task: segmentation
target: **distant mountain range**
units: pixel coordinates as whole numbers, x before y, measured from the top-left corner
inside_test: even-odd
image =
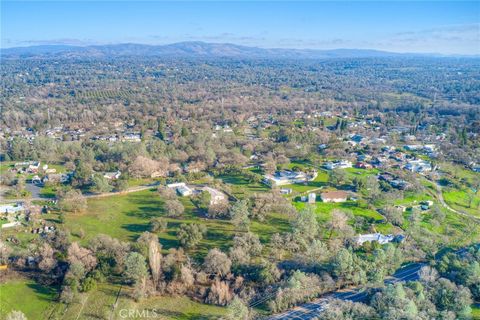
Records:
[[[381,57],[402,57],[439,56],[441,55],[427,54],[396,53],[376,50],[358,49],[341,49],[325,50],[303,49],[270,49],[238,45],[226,43],[184,42],[164,45],[150,45],[129,43],[123,44],[82,46],[58,45],[45,45],[0,49],[1,57],[8,58],[46,58],[50,57],[61,58],[92,58],[132,56],[140,56],[151,57],[155,56],[164,57],[200,57],[263,58],[304,59],[352,58]]]

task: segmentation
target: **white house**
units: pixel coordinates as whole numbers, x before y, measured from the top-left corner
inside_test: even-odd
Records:
[[[280,188],[280,193],[283,194],[287,195],[292,193],[292,189],[290,188],[282,188],[281,190]]]
[[[423,148],[423,146],[421,145],[405,145],[404,148],[409,151],[413,151],[422,150]]]
[[[170,188],[175,189],[179,187],[185,186],[187,185],[183,182],[177,182],[179,183],[175,183],[167,184],[167,187]]]
[[[302,183],[313,179],[307,175],[307,174],[303,172],[298,172],[285,170],[283,171],[277,171],[274,175],[268,174],[264,176],[264,182],[269,185],[274,186],[279,186],[291,184],[296,183]]]
[[[43,183],[49,182],[54,183],[65,183],[69,181],[71,175],[69,174],[59,174],[53,173],[55,174],[50,174],[46,175],[43,179]]]
[[[424,160],[418,159],[420,160],[412,160],[407,163],[404,167],[407,170],[414,172],[421,173],[428,172],[432,170],[431,164],[428,162]]]
[[[167,184],[167,187],[170,188],[175,189],[178,194],[182,196],[189,196],[193,194],[193,190],[189,187],[183,182],[181,182],[177,183]]]
[[[186,186],[181,186],[177,188],[176,189],[177,193],[178,193],[182,196],[189,196],[193,194],[193,190],[187,186],[185,185]]]
[[[376,145],[384,144],[386,143],[386,139],[384,138],[372,138],[370,141],[371,144]]]
[[[123,136],[122,141],[125,142],[141,142],[141,134],[139,133],[125,133]]]
[[[325,168],[329,170],[337,169],[341,169],[350,168],[353,166],[351,161],[345,160],[340,160],[342,161],[326,162],[324,165]]]
[[[36,161],[32,162],[31,161],[30,165],[29,165],[27,170],[30,172],[34,173],[38,172],[38,171],[40,167],[40,162]]]
[[[14,213],[22,211],[25,209],[22,203],[18,203],[14,204],[4,204],[0,205],[0,213]]]
[[[107,172],[102,176],[105,178],[109,180],[117,180],[121,175],[121,171],[118,171],[114,172]]]
[[[412,135],[406,134],[408,135],[403,136],[403,141],[407,142],[410,141],[415,141],[416,139],[417,138],[413,135]]]
[[[32,184],[40,184],[42,183],[42,179],[37,175],[34,175],[31,180]]]
[[[388,235],[384,235],[380,233],[374,233],[376,234],[371,234],[359,235],[357,238],[357,244],[361,245],[366,242],[371,242],[376,241],[381,244],[385,244],[390,242],[394,240],[395,236],[390,234]]]
[[[309,193],[308,196],[308,203],[313,204],[316,202],[316,194],[314,193]]]
[[[423,146],[423,150],[428,153],[432,153],[436,151],[436,146],[433,144],[427,144]]]
[[[320,194],[320,196],[323,202],[334,202],[336,203],[343,202],[347,201],[348,196],[347,192],[343,191],[328,191]]]

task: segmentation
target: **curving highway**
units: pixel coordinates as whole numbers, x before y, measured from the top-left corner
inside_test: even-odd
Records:
[[[367,292],[360,288],[361,289],[350,289],[340,290],[333,293],[327,294],[311,302],[307,303],[285,312],[268,318],[270,320],[280,320],[295,319],[306,320],[315,319],[321,312],[327,308],[330,301],[334,299],[338,299],[355,302],[363,302],[368,296]],[[418,271],[426,264],[422,263],[412,263],[401,268],[396,271],[395,274],[384,281],[385,284],[392,284],[398,282],[419,280],[419,275]]]

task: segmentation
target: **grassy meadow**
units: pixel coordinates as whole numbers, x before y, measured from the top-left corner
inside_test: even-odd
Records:
[[[125,314],[130,310],[137,315],[148,314],[152,317],[168,320],[201,319],[208,320],[218,319],[225,314],[226,308],[198,303],[186,297],[166,297],[156,296],[136,302],[129,297],[130,288],[115,284],[99,284],[97,288],[87,293],[80,294],[78,300],[67,306],[56,301],[59,292],[54,288],[41,285],[32,280],[23,278],[11,279],[6,283],[0,284],[0,319],[5,319],[6,315],[13,310],[21,310],[29,319],[38,320],[50,320],[73,319],[81,320],[94,319],[107,319],[112,320],[125,319]]]
[[[193,256],[200,257],[207,253],[209,249],[216,247],[224,250],[229,246],[236,231],[234,227],[228,220],[214,219],[206,219],[198,211],[189,198],[179,198],[185,208],[185,213],[179,218],[168,218],[165,213],[163,201],[155,190],[148,190],[128,194],[88,200],[88,210],[83,213],[66,215],[65,227],[71,231],[75,240],[85,243],[98,234],[106,234],[124,241],[134,241],[142,232],[149,231],[149,221],[155,217],[164,217],[168,222],[168,231],[157,233],[164,250],[180,246],[175,234],[182,223],[195,223],[204,224],[208,230],[207,234],[196,249],[189,251]],[[264,222],[252,221],[251,230],[259,235],[262,241],[267,241],[272,234],[289,230],[289,223],[287,217],[279,214],[270,214]],[[83,238],[78,237],[83,233]]]

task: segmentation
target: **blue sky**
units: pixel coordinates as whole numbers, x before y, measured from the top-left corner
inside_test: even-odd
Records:
[[[216,2],[111,1],[59,1],[51,2],[1,1],[1,47],[8,47],[46,44],[71,44],[78,45],[123,43],[128,42],[152,44],[162,44],[185,41],[225,42],[262,47],[330,49],[335,48],[364,48],[386,50],[398,52],[429,52],[451,54],[480,54],[480,2],[446,1],[429,2],[425,1],[385,1],[365,2],[361,1],[277,2],[236,2],[232,1]]]

